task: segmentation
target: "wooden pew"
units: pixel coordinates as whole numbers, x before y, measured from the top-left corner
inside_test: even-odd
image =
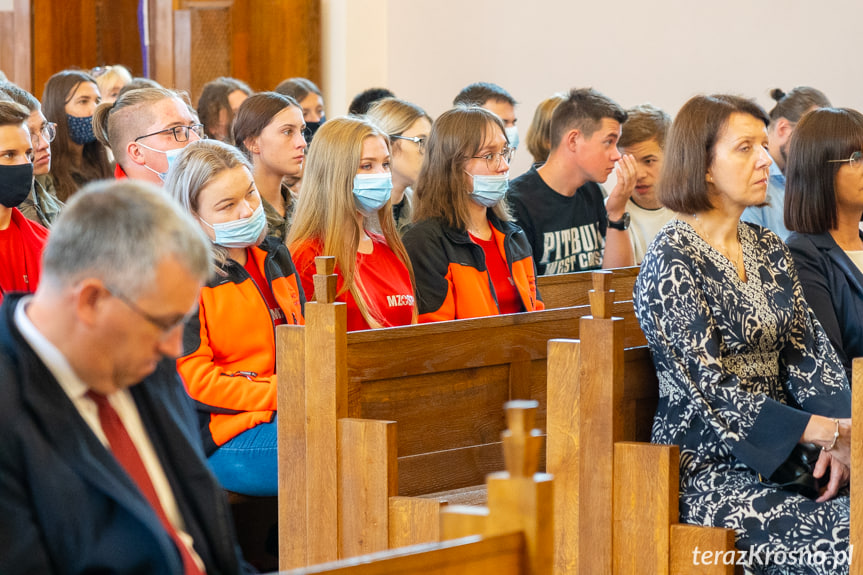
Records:
[[[441,523],[450,534],[470,534],[469,536],[433,544],[418,545],[313,567],[293,570],[286,573],[296,575],[318,573],[353,575],[411,574],[415,573],[449,575],[492,573],[496,575],[549,575],[552,571],[553,494],[551,476],[537,472],[542,439],[539,430],[531,430],[537,402],[509,402],[506,407],[509,429],[503,433],[502,443],[507,470],[490,475],[487,480],[488,507],[482,510],[446,508],[441,511]]]
[[[588,293],[593,287],[593,271],[541,276],[537,277],[537,289],[547,309],[585,305],[589,304]],[[631,301],[636,279],[640,269],[638,266],[606,270],[612,272],[609,289],[615,291],[615,300],[620,301]]]
[[[581,340],[554,340],[549,342],[548,369],[548,471],[556,476],[555,503],[555,573],[648,573],[653,574],[734,573],[734,566],[695,566],[692,561],[692,549],[733,550],[733,531],[678,524],[678,447],[635,442],[649,439],[649,421],[643,416],[654,412],[659,389],[649,354],[645,348],[625,349],[624,321],[610,315],[612,295],[607,292],[608,274],[595,273],[595,289],[590,294],[594,314],[581,319]]]

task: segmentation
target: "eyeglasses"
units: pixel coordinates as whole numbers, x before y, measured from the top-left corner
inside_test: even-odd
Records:
[[[141,308],[127,297],[117,290],[105,286],[106,291],[112,296],[120,300],[137,314],[157,328],[165,335],[184,323],[187,317],[182,315],[179,319],[168,319],[155,317]]]
[[[35,146],[40,136],[50,143],[55,139],[57,124],[52,122],[45,122],[38,132],[31,132],[31,139]]]
[[[187,126],[177,126],[148,134],[135,138],[135,143],[141,139],[161,134],[173,133],[174,140],[180,143],[187,142],[190,137],[190,132],[193,132],[201,140],[204,136],[203,124],[194,124]]]
[[[103,75],[111,70],[113,66],[98,66],[91,69],[90,74],[93,78],[97,78]]]
[[[863,162],[863,152],[859,151],[854,151],[848,159],[838,160],[828,160],[828,163],[841,163],[848,162],[851,167],[855,167],[860,166]]]
[[[480,156],[473,156],[474,159],[485,159],[489,171],[495,171],[499,169],[502,161],[504,161],[508,164],[510,163],[514,150],[512,147],[507,146],[502,149],[501,152],[487,154]]]
[[[396,139],[410,141],[417,144],[419,152],[423,155],[425,151],[426,139],[425,137],[407,137],[399,135],[390,135],[389,137],[392,139]]]

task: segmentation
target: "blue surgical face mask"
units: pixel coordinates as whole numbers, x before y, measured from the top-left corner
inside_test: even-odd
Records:
[[[493,207],[503,199],[508,189],[508,173],[497,175],[473,175],[473,190],[470,197],[475,202],[488,208]]]
[[[371,216],[384,206],[390,198],[393,185],[391,173],[386,173],[364,174],[357,174],[354,179],[353,195],[356,209],[366,216]]]
[[[200,221],[212,229],[215,235],[214,243],[227,248],[245,248],[256,245],[266,225],[266,218],[262,204],[259,205],[250,217],[222,223],[210,224],[199,217]]]
[[[72,141],[79,145],[85,145],[96,141],[96,137],[93,128],[92,122],[93,116],[83,117],[77,117],[66,114],[69,136]]]
[[[166,156],[168,166],[168,170],[164,172],[159,172],[145,164],[144,167],[157,175],[163,183],[166,180],[168,172],[184,149],[184,147],[174,149],[165,151],[153,148],[139,142],[138,145],[155,152],[162,153]]]
[[[518,130],[516,126],[506,127],[505,130],[506,136],[509,142],[509,146],[514,149],[518,148],[519,144],[519,135]]]

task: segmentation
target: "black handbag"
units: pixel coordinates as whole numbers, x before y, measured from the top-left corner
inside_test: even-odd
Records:
[[[810,499],[816,499],[820,496],[821,481],[813,476],[814,469],[821,452],[821,448],[813,444],[797,444],[789,456],[774,472],[768,481],[781,489],[798,493]]]

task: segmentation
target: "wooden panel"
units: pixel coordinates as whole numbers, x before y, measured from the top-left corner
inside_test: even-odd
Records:
[[[388,526],[389,498],[396,495],[398,488],[396,442],[396,424],[392,422],[343,418],[338,421],[338,506],[339,528],[339,558],[345,558],[385,550],[389,545]]]
[[[500,442],[482,445],[399,458],[399,495],[415,496],[480,485],[488,474],[504,468]],[[540,453],[540,469],[545,469],[545,450]]]
[[[19,48],[16,47],[17,39],[15,36],[15,15],[14,11],[0,11],[0,68],[10,81],[15,81],[15,59]]]
[[[150,58],[150,77],[162,85],[169,88],[174,88],[174,18],[173,11],[180,6],[178,0],[148,0],[149,4]]]
[[[548,364],[548,380],[554,384],[548,387],[548,411],[547,470],[555,477],[555,504],[554,509],[556,525],[555,534],[555,573],[560,575],[578,572],[578,552],[580,539],[579,516],[580,485],[578,464],[581,451],[580,438],[576,424],[581,407],[578,397],[578,383],[577,378],[580,356],[580,342],[573,340],[553,340],[548,342],[549,353]]]
[[[133,76],[139,76],[143,74],[143,61],[141,49],[141,43],[138,28],[138,0],[97,0],[96,12],[97,16],[97,51],[92,66],[122,64],[131,70]]]
[[[254,90],[272,90],[282,80],[297,76],[309,78],[317,84],[326,92],[326,86],[321,86],[321,9],[319,0],[236,0],[232,10],[233,33],[232,54],[233,76],[246,80]]]
[[[403,575],[408,574],[441,575],[475,575],[479,573],[492,573],[496,575],[522,575],[528,572],[523,568],[525,556],[525,540],[523,534],[516,533],[485,538],[473,537],[433,544],[414,546],[344,561],[329,565],[322,565],[285,572],[281,575],[299,575],[327,573],[335,575]]]
[[[735,575],[735,565],[723,565],[727,553],[731,552],[736,559],[737,555],[734,549],[735,535],[733,530],[680,524],[671,525],[670,532],[671,555],[670,560],[670,575]],[[695,565],[693,553],[696,549],[700,551],[710,550],[722,553],[723,560],[709,565]]]
[[[437,500],[396,496],[389,499],[389,547],[394,548],[422,543],[435,542],[441,539],[440,534],[440,511],[445,504]]]
[[[624,439],[628,441],[638,441],[649,442],[651,433],[653,419],[658,401],[658,382],[649,349],[645,347],[628,348],[624,352],[624,402],[622,407],[624,411]]]
[[[592,271],[544,276],[537,277],[537,288],[547,309],[564,307],[585,305],[589,304],[588,292],[592,287]],[[634,284],[640,269],[638,266],[612,269],[612,276],[609,289],[614,290],[614,301],[625,301],[632,300]]]
[[[192,28],[192,13],[188,10],[177,10],[173,12],[174,20],[173,40],[174,44],[173,64],[174,73],[171,88],[191,93],[192,81],[192,62],[194,35]],[[192,97],[191,102],[198,101]]]
[[[308,500],[308,562],[312,564],[338,559],[337,458],[337,420],[347,416],[346,340],[346,305],[341,303],[325,304],[312,302],[305,305],[306,323],[318,326],[318,330],[305,329],[306,427],[306,449]]]
[[[14,27],[15,33],[14,64],[11,69],[5,69],[8,78],[21,87],[35,94],[37,93],[36,85],[33,79],[33,65],[34,61],[33,48],[33,0],[14,0]],[[44,82],[38,86],[38,93],[41,94]]]
[[[851,432],[859,439],[851,442],[851,471],[852,477],[863,477],[863,441],[860,441],[860,423],[863,419],[863,358],[854,358],[852,366],[852,419],[859,422]],[[850,543],[859,549],[863,549],[863,481],[851,481],[851,518]],[[859,559],[857,563],[851,563],[850,569],[851,575],[863,575],[863,562]]]
[[[447,507],[440,512],[440,526],[441,540],[450,540],[485,533],[487,528],[489,512],[488,507],[481,507],[456,505]]]
[[[231,50],[232,28],[232,12],[230,6],[223,7],[218,6],[202,7],[191,11],[191,35],[192,41],[190,58],[191,62],[191,75],[189,89],[192,102],[198,102],[204,84],[220,76],[232,76]]]
[[[305,404],[305,331],[304,327],[284,325],[277,328],[278,413],[279,498],[279,565],[282,570],[308,565],[306,550],[307,540],[306,524],[307,520],[307,508]]]
[[[642,443],[617,443],[614,447],[614,544],[614,573],[649,573],[657,575],[667,575],[669,571],[670,546],[669,541],[670,525],[677,522],[678,514],[679,464],[677,446],[667,446]]]
[[[67,68],[89,68],[96,65],[97,37],[96,0],[81,0],[77,2],[58,2],[54,0],[32,0],[33,12],[32,29],[34,50],[33,77],[34,95],[41,99],[45,83],[53,74]]]

